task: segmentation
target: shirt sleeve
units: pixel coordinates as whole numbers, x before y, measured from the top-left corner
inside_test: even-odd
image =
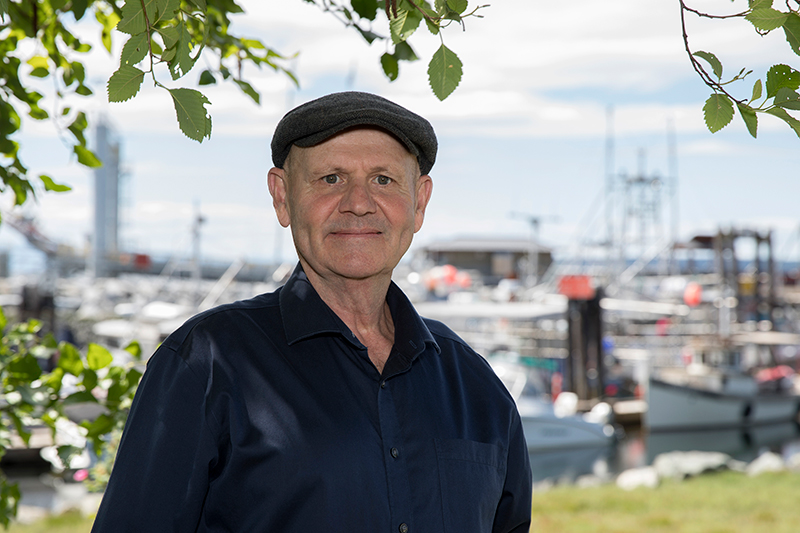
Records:
[[[184,360],[173,350],[163,345],[152,357],[135,396],[108,485],[92,529],[92,533],[157,532],[194,532],[199,522],[209,480],[209,470],[217,459],[217,447],[208,424],[206,413],[205,387]]]
[[[528,533],[531,524],[532,500],[532,475],[527,447],[519,415],[515,414],[509,444],[506,477],[501,498],[498,505],[492,530],[493,533]]]

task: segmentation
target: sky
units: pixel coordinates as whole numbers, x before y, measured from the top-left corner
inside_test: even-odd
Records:
[[[122,250],[186,258],[191,252],[191,224],[198,208],[203,216],[201,254],[208,260],[292,261],[294,257],[290,235],[276,221],[266,185],[272,131],[284,113],[296,105],[331,92],[354,89],[378,93],[428,118],[439,135],[440,150],[432,172],[434,190],[423,227],[412,247],[460,237],[531,237],[532,229],[526,218],[539,217],[538,238],[559,257],[589,252],[608,235],[607,209],[621,210],[625,179],[639,177],[662,180],[661,203],[642,240],[639,222],[629,219],[625,226],[632,242],[676,234],[680,240],[730,227],[773,231],[779,259],[800,259],[797,204],[800,193],[800,140],[790,128],[774,117],[760,118],[758,140],[749,136],[739,116],[724,130],[712,135],[703,124],[702,105],[710,93],[692,69],[682,42],[678,0],[563,1],[500,0],[480,10],[483,18],[468,18],[465,32],[454,25],[444,32],[444,43],[461,57],[465,73],[457,90],[441,103],[427,86],[427,61],[441,42],[422,28],[409,40],[423,60],[401,64],[399,80],[389,83],[378,65],[386,44],[369,45],[330,14],[299,0],[241,0],[246,14],[234,16],[233,31],[257,38],[287,55],[298,54],[290,63],[301,83],[298,89],[282,74],[246,67],[243,75],[262,95],[258,106],[228,83],[202,88],[212,103],[213,133],[202,145],[181,135],[169,96],[146,81],[140,94],[129,102],[108,104],[103,86],[116,67],[125,35],[115,34],[113,56],[97,44],[85,63],[95,97],[74,100],[92,119],[108,121],[121,145],[124,174],[120,238]],[[33,174],[45,173],[73,188],[69,194],[41,194],[25,211],[52,240],[84,250],[92,234],[92,172],[74,162],[53,122],[26,121],[19,139],[23,146],[21,156]],[[731,87],[739,96],[749,96],[753,82],[775,63],[800,64],[780,33],[759,37],[748,23],[738,20],[706,20],[687,18],[692,49],[715,52],[731,74],[744,67],[755,71],[747,80]],[[696,1],[694,8],[732,12],[745,10],[747,2]],[[0,248],[18,250],[23,239],[5,224],[0,229]],[[88,42],[99,43],[99,29],[87,21],[74,28]],[[178,84],[194,87],[202,69],[198,68]],[[609,173],[614,177],[616,195],[605,195]],[[653,198],[651,189],[635,189],[635,194]],[[621,218],[612,223],[616,236],[622,231]],[[158,80],[177,87],[163,71]],[[19,55],[34,55],[35,49],[20,48]],[[1,207],[7,210],[11,202],[7,194]]]

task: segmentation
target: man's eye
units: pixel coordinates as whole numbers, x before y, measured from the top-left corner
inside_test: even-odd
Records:
[[[323,179],[327,184],[333,184],[337,183],[339,179],[338,175],[330,175],[323,177]]]
[[[376,177],[376,182],[380,185],[387,185],[391,183],[392,179],[386,176],[380,175]]]

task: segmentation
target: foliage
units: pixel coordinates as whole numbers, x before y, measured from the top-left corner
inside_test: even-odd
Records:
[[[29,106],[28,115],[37,120],[52,118],[39,104],[44,95],[30,88],[20,70],[23,60],[14,53],[19,43],[27,39],[35,41],[44,53],[27,58],[25,67],[33,78],[52,78],[56,85],[57,109],[53,119],[61,129],[72,133],[71,146],[80,163],[95,167],[100,163],[86,148],[86,117],[62,103],[67,95],[92,95],[92,90],[86,84],[85,66],[77,57],[90,51],[92,46],[80,41],[63,22],[69,19],[80,20],[92,13],[99,24],[103,46],[110,52],[113,35],[123,34],[128,36],[120,55],[119,69],[107,80],[109,102],[124,102],[136,96],[148,76],[156,87],[170,92],[181,132],[200,143],[211,135],[212,122],[207,107],[210,103],[200,91],[189,88],[168,88],[157,76],[157,67],[165,66],[173,82],[191,72],[204,50],[216,57],[216,66],[207,68],[200,73],[200,85],[214,84],[219,80],[230,80],[255,102],[260,103],[260,94],[242,75],[244,65],[266,66],[287,75],[297,84],[295,76],[284,66],[288,58],[256,39],[240,37],[230,33],[230,15],[244,12],[234,0],[86,0],[75,2],[48,0],[34,2],[0,0],[0,14],[8,14],[0,28],[3,41],[0,57],[3,61],[3,97],[0,112],[0,151],[13,159],[13,164],[3,166],[2,181],[19,192],[18,204],[24,202],[24,193],[32,191],[25,168],[16,156],[18,147],[9,137],[21,127],[18,114],[19,103]],[[336,0],[305,0],[332,14],[354,29],[370,44],[377,40],[387,41],[387,50],[379,62],[391,81],[399,76],[399,62],[419,59],[407,41],[424,20],[429,31],[443,39],[430,64],[429,83],[436,96],[442,100],[454,91],[461,79],[461,64],[456,55],[444,45],[442,30],[454,22],[463,26],[465,18],[475,15],[482,5],[467,13],[467,0],[436,0],[434,7],[426,0],[353,0],[349,3]],[[373,31],[372,25],[382,10],[389,21],[389,35],[383,36]]]
[[[64,425],[77,424],[80,433],[91,442],[96,453],[101,457],[107,446],[106,435],[124,423],[141,375],[138,363],[142,357],[138,342],[125,347],[132,362],[126,365],[113,364],[112,354],[105,348],[96,344],[89,344],[84,354],[76,346],[66,342],[57,343],[51,334],[41,335],[41,323],[35,320],[9,326],[0,309],[0,382],[2,386],[2,398],[0,402],[0,457],[12,446],[15,437],[28,446],[34,427],[48,429],[62,463],[68,466],[71,458],[83,450],[62,439]],[[19,490],[0,473],[0,523],[7,525],[15,514],[20,496]],[[79,414],[81,407],[100,413],[83,419]],[[52,370],[48,372],[42,370],[54,362]]]
[[[796,0],[787,0],[783,11],[773,6],[774,0],[748,0],[748,8],[738,13],[726,15],[715,15],[699,11],[688,6],[685,0],[680,0],[684,44],[692,65],[701,78],[714,92],[706,102],[703,108],[706,125],[712,133],[719,131],[732,121],[736,109],[753,137],[757,137],[758,113],[767,113],[784,121],[800,138],[800,120],[788,112],[800,110],[800,72],[786,64],[776,64],[768,69],[764,82],[760,78],[755,81],[744,97],[734,97],[729,90],[730,84],[744,80],[754,71],[743,68],[734,76],[725,77],[722,63],[716,55],[707,51],[694,51],[690,48],[686,25],[686,14],[690,13],[699,17],[709,19],[722,19],[743,18],[751,24],[758,35],[764,36],[774,31],[782,30],[788,45],[795,54],[800,55],[800,2]]]
[[[336,16],[346,25],[356,31],[370,44],[377,40],[385,40],[394,49],[383,54],[380,61],[385,74],[392,82],[399,76],[399,61],[416,61],[419,57],[407,41],[424,21],[429,32],[440,37],[441,44],[430,60],[428,70],[428,79],[431,89],[438,99],[444,100],[457,88],[462,76],[462,63],[454,52],[444,45],[443,30],[455,22],[464,30],[464,20],[472,16],[480,18],[479,10],[489,6],[481,5],[468,11],[468,0],[435,0],[433,7],[427,0],[352,0],[349,8],[346,2],[335,0],[303,0],[309,3],[313,3]],[[373,32],[373,23],[377,18],[382,5],[389,22],[390,34],[388,38]]]

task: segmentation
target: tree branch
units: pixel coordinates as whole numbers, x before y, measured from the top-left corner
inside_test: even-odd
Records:
[[[714,15],[702,12],[686,5],[684,1],[680,0],[680,3],[683,10],[691,12],[700,17],[714,19],[724,19],[742,17],[748,14],[750,10],[745,11],[740,13],[727,15]]]
[[[686,52],[694,69],[705,83],[708,86],[718,93],[722,93],[735,102],[739,104],[744,104],[744,101],[736,98],[726,91],[722,84],[713,79],[695,57],[692,52],[689,43],[685,20],[685,12],[688,11],[694,13],[698,12],[687,7],[684,0],[679,0],[681,8],[681,29]],[[723,17],[715,17],[711,16],[710,18],[731,18],[727,16]]]

